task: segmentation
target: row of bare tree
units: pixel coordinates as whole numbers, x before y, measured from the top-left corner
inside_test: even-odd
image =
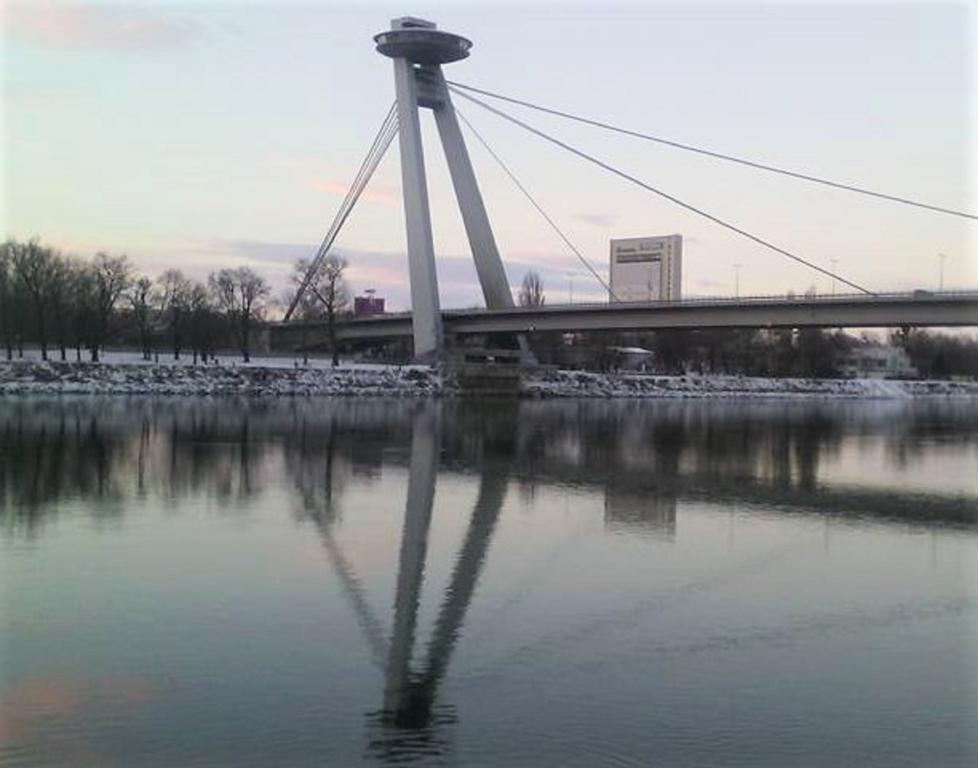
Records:
[[[248,266],[211,272],[206,283],[193,280],[177,269],[167,269],[155,279],[137,273],[127,256],[98,253],[90,261],[63,254],[35,239],[25,242],[10,240],[0,245],[0,339],[7,360],[23,354],[24,344],[37,346],[44,361],[54,354],[66,361],[71,348],[80,362],[84,351],[95,362],[108,342],[137,343],[148,361],[166,343],[176,359],[186,351],[205,361],[219,347],[234,345],[248,362],[257,329],[274,303],[267,281]],[[349,305],[349,293],[343,280],[344,260],[333,257],[321,268],[298,306],[298,315],[304,319],[327,319],[332,329],[336,316]],[[293,282],[298,286],[309,265],[301,260],[295,267]]]
[[[24,242],[9,240],[0,246],[0,339],[7,360],[23,354],[24,344],[35,344],[46,361],[53,350],[65,361],[71,348],[80,362],[84,349],[92,361],[97,361],[107,342],[138,344],[144,359],[151,360],[165,343],[177,360],[183,352],[192,354],[195,362],[213,356],[216,349],[234,345],[249,362],[257,328],[263,323],[269,310],[277,305],[267,280],[249,267],[229,268],[213,271],[204,283],[190,278],[177,268],[167,269],[155,279],[137,273],[127,256],[98,253],[90,261],[67,255],[34,239]],[[335,333],[335,319],[349,308],[350,293],[343,277],[346,261],[331,255],[321,264],[297,306],[298,319],[327,321],[335,365],[338,361]],[[293,290],[281,299],[288,304],[307,274],[309,262],[301,259],[295,265],[292,278]]]

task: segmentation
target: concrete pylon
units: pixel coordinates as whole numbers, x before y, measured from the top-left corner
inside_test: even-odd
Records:
[[[392,20],[391,30],[374,36],[378,51],[394,60],[403,195],[406,222],[415,358],[435,361],[443,355],[444,344],[425,171],[418,110],[423,107],[433,111],[486,304],[489,309],[512,307],[514,302],[490,224],[441,68],[442,64],[465,58],[472,43],[466,39],[437,29],[434,23],[408,16]]]

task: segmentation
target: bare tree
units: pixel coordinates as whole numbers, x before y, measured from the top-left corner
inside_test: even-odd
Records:
[[[323,320],[323,311],[318,299],[313,295],[312,291],[305,291],[299,298],[293,317],[301,323],[300,330],[299,346],[302,350],[302,365],[309,365],[309,347],[306,341],[307,333],[307,325],[311,320]],[[299,259],[295,264],[292,270],[292,282],[294,287],[287,290],[282,297],[282,304],[287,307],[291,306],[305,279],[309,264],[308,259]]]
[[[331,255],[325,259],[321,269],[318,280],[311,281],[310,288],[321,303],[325,311],[332,358],[332,364],[335,368],[339,363],[339,348],[336,336],[336,321],[337,315],[347,310],[350,302],[350,292],[343,277],[344,272],[347,266],[347,261],[343,258]]]
[[[54,251],[41,245],[36,238],[24,243],[11,241],[7,243],[17,280],[27,295],[35,316],[37,339],[43,360],[47,360],[47,330],[46,321],[49,308],[52,282],[56,268]]]
[[[50,313],[52,317],[55,337],[59,350],[61,361],[66,361],[67,357],[68,335],[70,331],[74,297],[72,289],[73,274],[77,267],[76,261],[56,254],[53,259],[49,293],[49,301]]]
[[[542,277],[534,270],[530,270],[525,274],[518,296],[518,301],[520,306],[527,307],[537,307],[545,305],[545,297]]]
[[[211,298],[206,286],[198,282],[194,282],[189,290],[187,307],[188,314],[189,339],[193,353],[193,361],[196,366],[198,355],[202,362],[206,362],[207,356],[211,349],[212,329],[212,313]]]
[[[310,279],[307,286],[307,297],[310,293],[313,300],[308,300],[304,297],[303,301],[310,303],[309,311],[312,317],[321,317],[326,320],[333,367],[339,365],[339,349],[336,336],[336,317],[348,308],[350,301],[350,292],[343,276],[348,264],[346,260],[336,255],[329,255],[324,260],[315,274]],[[309,262],[303,259],[296,263],[293,275],[293,281],[300,285],[309,269]]]
[[[13,354],[14,325],[16,314],[16,304],[18,297],[14,284],[15,278],[9,244],[5,242],[0,248],[0,331],[2,331],[3,341],[7,361],[12,360]]]
[[[94,285],[94,278],[89,264],[78,262],[73,262],[69,277],[69,285],[72,346],[75,350],[75,359],[80,363],[82,355],[82,347],[88,344],[92,333],[95,312]]]
[[[270,292],[267,282],[250,268],[242,267],[235,269],[224,269],[210,275],[208,283],[218,305],[224,313],[230,326],[232,334],[236,340],[245,362],[250,362],[250,343],[252,326],[263,318],[266,300]]]
[[[325,318],[325,312],[319,300],[313,291],[307,289],[300,298],[295,310],[294,317],[303,320],[321,320]],[[284,304],[290,305],[304,281],[309,268],[310,263],[309,259],[301,258],[294,265],[291,280],[294,287],[286,292]]]
[[[92,362],[99,362],[99,350],[103,347],[109,332],[112,315],[119,300],[129,286],[132,270],[127,257],[123,255],[113,257],[101,252],[94,257],[91,268],[93,287],[93,325],[89,343]]]
[[[127,295],[128,300],[132,310],[132,315],[138,329],[143,360],[152,360],[152,319],[154,299],[154,289],[152,281],[144,276],[134,281]]]
[[[192,284],[179,269],[170,269],[163,272],[159,277],[157,281],[160,290],[158,295],[160,311],[165,318],[170,330],[174,360],[179,359],[182,346],[184,328],[187,320],[189,301]]]

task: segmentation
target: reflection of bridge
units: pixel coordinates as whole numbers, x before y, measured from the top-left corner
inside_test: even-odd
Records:
[[[792,298],[718,299],[689,300],[679,302],[555,305],[526,308],[448,310],[441,313],[445,334],[481,334],[505,332],[692,329],[701,328],[892,327],[915,326],[965,326],[978,324],[978,292],[911,293]],[[337,339],[347,341],[407,337],[413,335],[411,312],[341,320],[337,324]],[[270,341],[274,349],[294,349],[302,345],[314,346],[326,342],[327,330],[325,323],[293,323],[270,325]]]

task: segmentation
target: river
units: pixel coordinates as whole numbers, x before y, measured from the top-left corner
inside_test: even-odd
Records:
[[[963,400],[717,402],[708,400],[496,402],[296,399],[9,398],[0,400],[0,766],[333,766],[384,765],[537,766],[974,766],[978,753],[978,402]]]

